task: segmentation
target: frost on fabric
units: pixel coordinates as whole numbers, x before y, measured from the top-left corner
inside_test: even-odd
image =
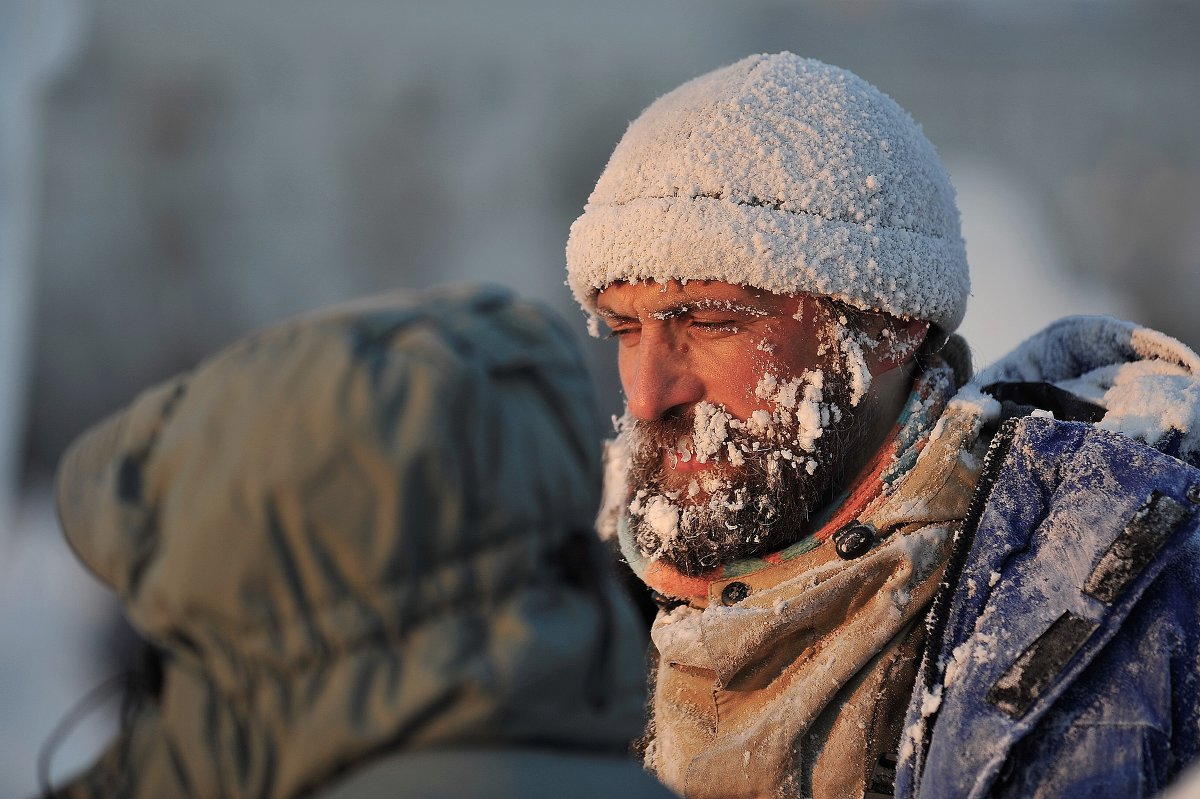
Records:
[[[704,645],[704,637],[702,633],[702,611],[684,604],[658,614],[651,628],[651,639],[657,652],[664,653],[674,662],[686,663],[694,666],[711,667],[712,661]]]
[[[922,719],[906,727],[903,732],[901,744],[898,754],[898,758],[900,762],[908,761],[915,753],[916,747],[914,743],[923,736],[924,724]]]
[[[925,692],[923,696],[920,710],[923,717],[928,717],[937,711],[941,705],[942,693],[942,686],[936,684],[933,688]]]
[[[1045,381],[1057,384],[1080,377],[1096,369],[1122,363],[1156,360],[1177,365],[1186,374],[1200,375],[1200,357],[1179,341],[1158,332],[1106,316],[1072,316],[1059,320],[1032,336],[1007,355],[983,371],[974,382],[980,386],[999,381]]]
[[[1190,454],[1200,452],[1200,380],[1176,364],[1162,359],[1113,365],[1095,370],[1075,380],[1063,382],[1062,387],[1106,408],[1107,412],[1097,427],[1120,433],[1152,445],[1171,435],[1178,436],[1181,453]]]
[[[656,618],[655,624],[661,626],[668,626],[684,620],[694,620],[702,614],[700,610],[685,603],[676,606],[659,614]]]
[[[967,440],[977,441],[978,446],[986,446],[986,442],[980,439],[979,434],[983,426],[999,419],[1001,411],[1000,403],[994,398],[980,391],[976,380],[958,392],[950,401],[931,431],[929,441],[918,460],[924,457],[925,452],[936,451],[935,442],[939,442],[951,428],[953,420],[965,418],[972,420]],[[959,457],[968,465],[979,459],[979,452],[962,452]]]
[[[941,562],[940,554],[944,543],[949,534],[949,528],[942,526],[934,526],[922,531],[922,535],[907,535],[895,537],[895,545],[901,547],[907,554],[912,563],[914,569],[918,575],[929,575]]]
[[[978,387],[999,381],[1046,381],[1105,408],[1107,412],[1097,427],[1131,437],[1153,446],[1170,439],[1186,458],[1200,454],[1200,356],[1170,336],[1108,317],[1070,317],[1052,324],[980,374],[954,401],[996,406],[995,401],[978,392]]]
[[[977,632],[971,638],[955,647],[945,667],[943,683],[947,687],[952,686],[971,662],[980,663],[986,663],[995,660],[997,640],[995,635]]]
[[[936,685],[921,694],[920,717],[904,729],[898,756],[899,760],[903,762],[911,758],[915,752],[916,742],[923,737],[926,720],[938,711],[941,705],[943,693],[942,685]]]
[[[884,310],[896,316],[930,319],[952,330],[961,318],[970,284],[952,187],[932,145],[908,114],[882,92],[845,70],[783,53],[751,57],[688,82],[654,103],[630,127],[615,150],[582,215],[573,225],[567,247],[569,282],[578,301],[588,308],[596,291],[618,280],[713,279],[783,294],[808,293],[834,297],[862,310]]]
[[[1200,356],[1178,340],[1157,331],[1142,327],[1137,327],[1131,333],[1131,344],[1136,352],[1143,358],[1162,360],[1177,364],[1190,374],[1200,376]]]

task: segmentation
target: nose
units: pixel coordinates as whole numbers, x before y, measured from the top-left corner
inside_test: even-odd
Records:
[[[661,418],[673,409],[690,407],[704,398],[703,381],[692,366],[686,345],[677,345],[670,336],[656,330],[644,328],[638,344],[620,352],[620,370],[629,413],[639,421],[651,421]]]

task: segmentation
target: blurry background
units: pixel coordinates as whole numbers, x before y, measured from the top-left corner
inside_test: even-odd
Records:
[[[1192,3],[1025,0],[830,0],[823,2],[648,0],[579,4],[534,0],[487,3],[368,0],[268,2],[261,0],[0,0],[0,797],[33,794],[35,753],[74,701],[115,669],[112,604],[59,543],[48,482],[62,449],[78,432],[152,383],[184,368],[249,329],[285,314],[374,291],[471,278],[507,283],[581,322],[562,280],[566,234],[624,127],[644,106],[682,81],[753,52],[787,49],[851,68],[892,95],[919,120],[943,155],[958,188],[975,288],[964,329],[985,364],[1053,318],[1072,312],[1109,312],[1157,327],[1194,346],[1200,343],[1200,101],[1200,11]],[[114,722],[111,702],[81,722],[54,757],[59,780],[91,756]],[[608,345],[588,340],[607,415],[621,407]]]

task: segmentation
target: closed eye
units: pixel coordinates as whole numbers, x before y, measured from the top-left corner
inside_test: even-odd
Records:
[[[627,323],[612,327],[604,339],[617,339],[622,346],[633,345],[639,340],[639,336],[641,329],[641,325]]]
[[[719,333],[735,333],[739,332],[740,328],[739,324],[732,320],[701,320],[693,319],[690,326],[697,328],[704,332]]]

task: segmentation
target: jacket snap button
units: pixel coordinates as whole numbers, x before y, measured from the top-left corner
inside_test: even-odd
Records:
[[[1186,497],[1191,503],[1200,504],[1200,484],[1193,484],[1186,490]]]
[[[837,555],[844,560],[849,560],[859,557],[869,551],[874,542],[875,536],[875,530],[869,525],[857,522],[852,522],[834,534],[833,538]]]
[[[735,581],[726,585],[722,591],[721,596],[722,605],[731,606],[746,598],[750,593],[750,589],[748,585],[739,581]]]

